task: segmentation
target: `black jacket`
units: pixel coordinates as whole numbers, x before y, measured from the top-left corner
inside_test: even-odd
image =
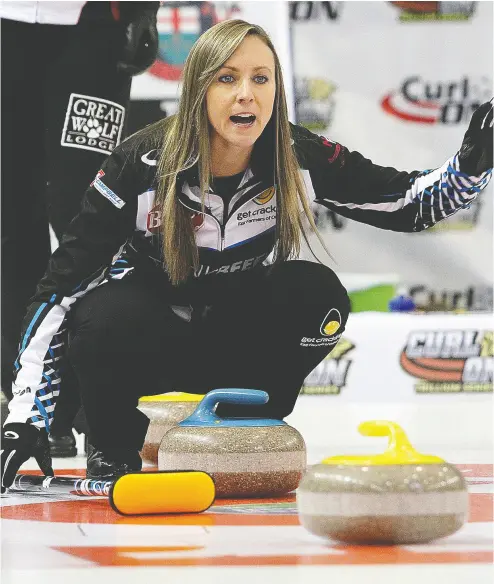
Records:
[[[232,279],[244,277],[267,259],[275,244],[277,196],[271,164],[272,154],[255,150],[251,164],[226,210],[222,198],[211,191],[208,195],[206,213],[201,212],[197,171],[194,167],[180,174],[177,183],[177,195],[181,203],[190,210],[200,257],[200,267],[185,284],[175,288],[170,285],[162,266],[159,218],[154,201],[155,175],[158,150],[147,143],[140,131],[126,140],[112,152],[86,192],[79,215],[73,220],[58,249],[54,252],[25,319],[18,358],[15,364],[16,374],[8,422],[28,422],[48,429],[61,382],[60,369],[63,362],[67,313],[78,298],[109,279],[116,280],[138,273],[160,279],[169,289],[169,303],[185,305],[206,300],[208,296],[227,288]],[[469,205],[490,180],[491,170],[478,177],[469,177],[459,172],[456,154],[439,169],[427,171],[400,172],[393,168],[375,165],[359,153],[315,135],[300,126],[292,126],[293,145],[312,204],[321,204],[346,217],[381,228],[405,232],[422,231]]]

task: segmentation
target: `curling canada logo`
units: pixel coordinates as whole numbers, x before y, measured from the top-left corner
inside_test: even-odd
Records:
[[[419,380],[415,387],[416,393],[493,392],[493,331],[464,330],[428,331],[413,331],[408,338],[407,343],[400,356],[400,364],[405,371]]]
[[[198,231],[204,224],[204,214],[202,213],[192,213],[191,215],[191,219],[194,232]]]
[[[341,338],[333,350],[309,375],[305,380],[301,392],[302,394],[311,395],[322,395],[339,394],[346,385],[348,374],[353,360],[347,356],[356,347],[352,342],[345,338]]]
[[[394,90],[385,95],[381,102],[382,109],[388,114],[407,122],[426,124],[436,124],[453,125],[469,122],[472,114],[482,103],[489,100],[492,92],[492,80],[485,76],[474,78],[465,76],[457,79],[449,80],[433,80],[417,75],[406,77],[398,90]]]

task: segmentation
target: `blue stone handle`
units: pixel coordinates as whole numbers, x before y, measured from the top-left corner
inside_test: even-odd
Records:
[[[219,389],[213,390],[206,394],[193,413],[187,419],[187,424],[205,423],[210,424],[218,423],[223,420],[213,410],[218,403],[224,403],[246,405],[262,405],[268,402],[269,397],[266,392],[259,390],[255,390],[235,388],[230,388],[226,389]]]

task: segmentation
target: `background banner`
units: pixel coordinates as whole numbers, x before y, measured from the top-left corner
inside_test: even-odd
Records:
[[[492,96],[493,43],[493,2],[361,2],[290,2],[290,8],[297,121],[315,132],[360,152],[375,163],[403,170],[436,168],[458,150],[473,110]],[[328,214],[324,219],[324,231],[339,272],[394,274],[410,289],[420,307],[430,310],[468,309],[479,310],[492,308],[493,247],[492,228],[492,188],[491,184],[472,207],[429,231],[419,234],[403,234],[380,230]],[[314,240],[314,247],[323,261],[325,254]]]
[[[337,401],[359,402],[446,403],[470,402],[486,400],[492,403],[494,354],[493,349],[493,321],[490,315],[432,315],[363,313],[351,315],[342,337],[329,356],[306,378],[302,392],[306,396],[328,396]]]

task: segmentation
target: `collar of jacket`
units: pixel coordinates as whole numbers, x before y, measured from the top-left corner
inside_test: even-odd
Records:
[[[274,165],[275,155],[274,144],[272,140],[260,138],[256,143],[253,150],[249,164],[253,174],[257,179],[275,183],[274,176]],[[185,181],[190,185],[199,185],[199,171],[197,163],[191,167],[178,173],[177,180],[177,186],[180,188]]]

